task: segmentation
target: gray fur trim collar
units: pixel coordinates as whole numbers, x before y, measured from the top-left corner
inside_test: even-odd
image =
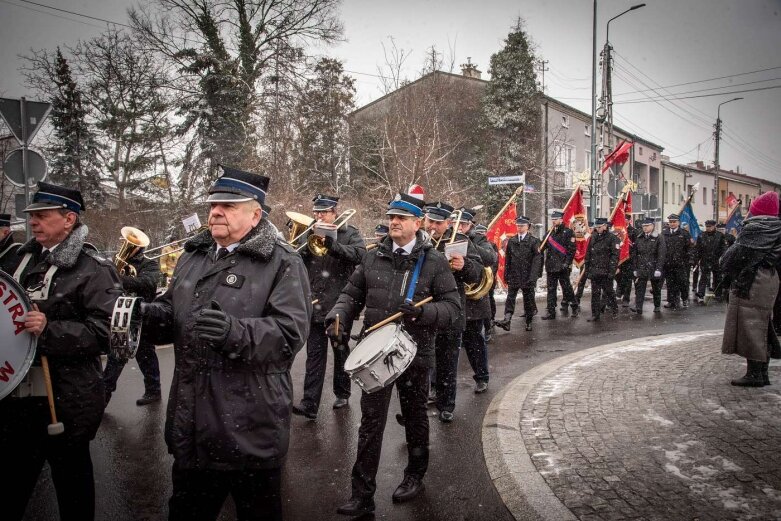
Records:
[[[83,224],[79,224],[54,250],[46,259],[47,263],[63,268],[72,268],[76,263],[88,236],[88,227]],[[43,248],[35,239],[32,239],[19,248],[19,254],[34,253],[40,252]]]
[[[235,251],[256,259],[264,261],[268,261],[272,256],[278,236],[278,231],[268,220],[263,220],[244,237]],[[209,230],[205,230],[194,237],[185,243],[185,251],[191,252],[195,250],[209,252],[213,250],[215,246],[215,242]]]

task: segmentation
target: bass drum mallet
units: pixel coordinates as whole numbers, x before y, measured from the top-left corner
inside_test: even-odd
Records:
[[[47,428],[49,436],[54,436],[62,434],[64,431],[64,423],[58,422],[56,414],[53,390],[47,355],[42,355],[41,359],[47,395],[51,418],[51,422]]]

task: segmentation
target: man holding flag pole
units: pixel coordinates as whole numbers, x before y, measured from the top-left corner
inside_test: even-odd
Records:
[[[667,217],[669,228],[663,231],[666,247],[666,254],[664,268],[667,287],[667,301],[666,308],[677,309],[681,306],[685,308],[688,307],[689,281],[689,273],[691,261],[691,249],[693,242],[692,237],[698,237],[700,233],[700,228],[691,206],[691,198],[699,187],[698,183],[682,205],[679,214],[671,214]],[[682,223],[687,225],[688,231],[681,226]]]

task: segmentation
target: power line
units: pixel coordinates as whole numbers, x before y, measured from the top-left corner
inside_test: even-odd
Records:
[[[9,5],[47,15],[85,25],[96,28],[103,29],[103,27],[80,20],[75,19],[38,9],[25,5],[21,5],[11,2],[7,0],[0,0],[2,2]],[[22,0],[16,0],[19,1],[24,1]]]
[[[659,88],[667,89],[680,86],[684,86],[699,83],[703,83],[716,80],[725,79],[769,71],[781,69],[781,65],[776,67],[772,67],[741,73],[734,74],[711,78],[675,84],[664,86],[660,86]],[[627,95],[643,91],[628,91],[626,92],[613,95],[615,96]],[[644,91],[653,90],[651,89],[647,89]],[[762,81],[768,81],[767,79]]]
[[[39,3],[29,0],[16,0],[23,3],[45,8],[60,12],[78,16],[89,19],[102,22],[121,26],[133,29],[130,25],[93,16],[64,9],[48,5]]]
[[[773,78],[733,84],[714,87],[699,89],[689,91],[670,93],[675,96],[679,96],[688,94],[692,94],[705,92],[723,89],[749,85],[755,85],[755,84],[781,80],[781,77]]]
[[[775,85],[777,86],[772,86],[749,89],[745,89],[726,92],[678,97],[664,97],[660,98],[668,101],[673,100],[679,100],[692,99],[728,95],[762,91],[780,89],[781,85]],[[613,102],[616,104],[624,104],[647,103],[651,101],[658,101],[655,99],[650,98],[648,99],[641,99]]]

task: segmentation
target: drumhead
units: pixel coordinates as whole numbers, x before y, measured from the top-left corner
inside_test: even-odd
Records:
[[[24,289],[8,274],[0,269],[0,340],[0,395],[0,399],[6,397],[21,383],[32,365],[35,354],[37,338],[33,335],[25,331],[23,325],[25,316],[32,308],[31,304]]]
[[[345,362],[344,371],[353,371],[370,363],[383,354],[391,344],[395,336],[397,324],[390,323],[372,332],[366,337],[353,349]]]

